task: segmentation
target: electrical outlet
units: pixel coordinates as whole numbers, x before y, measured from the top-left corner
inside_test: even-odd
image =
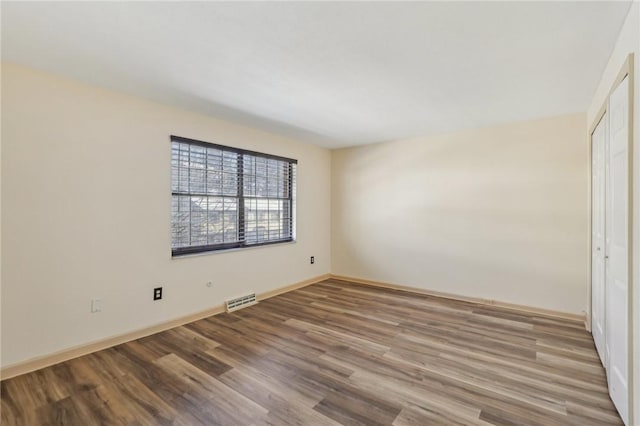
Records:
[[[153,299],[154,301],[163,299],[162,298],[162,291],[163,291],[162,287],[156,287],[158,288],[154,288],[153,295]]]
[[[102,310],[102,300],[100,299],[92,299],[91,302],[91,313],[95,313],[103,311]]]
[[[311,256],[310,259],[310,264],[314,264],[315,262],[315,256]]]

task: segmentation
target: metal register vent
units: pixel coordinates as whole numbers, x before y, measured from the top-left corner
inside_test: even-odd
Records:
[[[226,311],[231,312],[257,303],[255,293],[250,293],[250,294],[239,297],[232,299],[226,301]]]

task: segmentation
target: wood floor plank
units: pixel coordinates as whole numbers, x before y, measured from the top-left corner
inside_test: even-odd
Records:
[[[492,425],[478,418],[472,418],[459,413],[444,411],[438,408],[434,408],[427,406],[421,406],[410,404],[402,410],[393,423],[393,426],[421,426],[425,425],[444,426],[469,426],[467,425],[481,426]]]
[[[174,375],[189,385],[188,395],[201,402],[205,411],[214,415],[216,424],[249,424],[269,411],[250,399],[235,391],[218,380],[187,361],[174,354],[168,354],[154,362],[168,373]]]
[[[315,410],[345,425],[390,425],[401,411],[401,406],[393,402],[386,400],[384,395],[381,395],[377,392],[371,392],[357,387],[346,381],[341,383],[337,383],[333,390],[330,391],[323,400],[314,407]]]
[[[473,423],[477,423],[481,409],[469,403],[460,402],[443,395],[443,386],[430,386],[421,381],[407,381],[389,377],[382,382],[377,375],[364,371],[358,371],[350,377],[350,382],[360,388],[379,392],[389,399],[405,407],[422,408],[428,411],[438,411],[443,417],[453,417]]]
[[[608,394],[606,379],[592,340],[580,322],[566,319],[335,280],[328,280],[266,300],[231,314],[221,314],[4,381],[0,385],[0,422],[4,425],[261,425],[545,425],[622,425]]]

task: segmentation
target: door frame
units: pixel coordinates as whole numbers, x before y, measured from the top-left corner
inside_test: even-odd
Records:
[[[589,132],[589,195],[589,209],[588,218],[589,240],[588,244],[589,248],[589,269],[588,274],[589,278],[588,299],[588,308],[585,317],[585,327],[593,336],[592,312],[593,314],[593,232],[593,190],[593,137],[596,130],[603,121],[608,111],[608,102],[606,102],[602,109],[599,111]],[[602,201],[605,203],[604,209],[605,215],[604,220],[606,216],[606,164],[603,164],[603,171],[605,182],[605,196]],[[601,361],[606,370],[605,360],[606,349],[606,342],[605,340],[602,357],[598,354]],[[603,149],[608,152],[608,126],[607,126],[604,143],[605,145]],[[603,285],[606,285],[606,261],[603,266],[605,267]],[[604,253],[606,245],[606,236],[603,246],[603,253]],[[602,160],[606,163],[607,158],[606,154]],[[606,235],[606,224],[603,231]],[[603,295],[606,297],[606,287]],[[604,333],[606,338],[606,323]]]
[[[628,395],[629,417],[628,422],[631,426],[638,417],[640,420],[640,413],[634,413],[634,380],[635,375],[633,358],[634,344],[634,336],[637,332],[635,327],[640,327],[640,324],[634,324],[633,300],[636,296],[633,291],[634,280],[633,274],[634,268],[633,233],[637,225],[634,220],[633,212],[634,204],[634,152],[633,148],[634,134],[634,53],[629,53],[616,78],[610,87],[601,107],[589,127],[588,136],[588,226],[588,294],[587,313],[585,321],[585,325],[588,331],[592,331],[591,319],[592,311],[591,307],[592,301],[592,252],[593,248],[592,235],[592,206],[593,202],[592,171],[593,152],[592,154],[593,133],[607,111],[609,100],[612,93],[624,79],[628,77],[628,139],[628,241],[628,306],[627,310],[628,332]]]

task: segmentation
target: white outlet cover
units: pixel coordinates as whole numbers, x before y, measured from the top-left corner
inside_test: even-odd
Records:
[[[92,299],[91,304],[91,312],[94,313],[101,312],[102,310],[102,300],[100,299]]]

